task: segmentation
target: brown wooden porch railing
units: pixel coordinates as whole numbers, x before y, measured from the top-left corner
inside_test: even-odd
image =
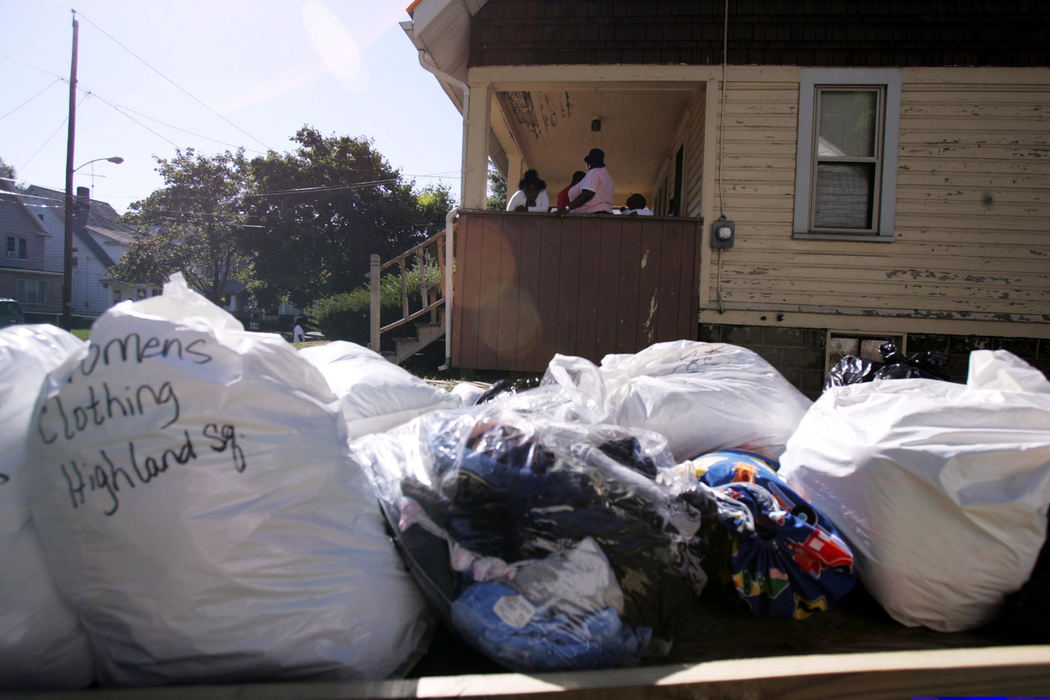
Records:
[[[452,312],[451,365],[462,368],[542,372],[555,353],[575,355],[598,361],[607,353],[634,353],[658,341],[696,338],[702,219],[692,218],[597,216],[564,216],[511,212],[460,211],[455,234],[456,263]]]
[[[380,351],[382,334],[430,314],[430,320],[434,323],[441,322],[439,310],[445,303],[445,232],[443,231],[386,262],[382,262],[380,255],[372,254],[370,260],[370,334],[369,347],[376,352]],[[401,300],[401,316],[386,325],[381,325],[381,289],[383,272],[397,265]],[[418,292],[409,293],[410,279],[413,275],[418,277]]]

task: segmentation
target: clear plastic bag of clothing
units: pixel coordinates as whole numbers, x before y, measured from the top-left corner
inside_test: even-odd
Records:
[[[374,478],[383,506],[410,569],[450,625],[476,649],[509,669],[527,672],[628,666],[667,650],[676,605],[691,603],[703,588],[705,544],[719,526],[714,498],[702,490],[677,497],[655,480],[658,470],[675,464],[663,438],[652,432],[553,420],[541,408],[545,393],[538,389],[531,408],[499,402],[453,411],[435,411],[387,433],[366,436],[351,443],[352,458]]]

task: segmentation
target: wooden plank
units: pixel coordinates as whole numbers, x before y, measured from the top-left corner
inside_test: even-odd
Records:
[[[615,351],[619,353],[635,352],[638,348],[637,331],[639,323],[637,300],[641,266],[643,224],[639,221],[623,220],[621,228],[620,283],[616,304],[619,314],[617,325]]]
[[[791,305],[801,309],[813,306],[837,310],[841,313],[862,313],[870,309],[893,309],[908,315],[916,314],[937,317],[936,312],[949,312],[966,317],[975,312],[994,314],[1022,314],[1045,315],[1046,301],[1039,303],[998,300],[991,301],[960,298],[958,294],[935,295],[931,294],[904,295],[890,294],[870,295],[858,294],[854,297],[848,297],[833,290],[824,290],[820,292],[789,292],[777,288],[744,289],[726,284],[723,273],[722,298],[724,302],[734,302],[738,304],[780,304]]]
[[[537,350],[540,339],[542,317],[539,311],[540,271],[544,261],[543,240],[544,224],[548,221],[548,217],[523,217],[521,229],[522,241],[518,260],[517,273],[519,295],[518,324],[516,335],[517,354],[511,365],[512,371],[525,372],[535,372],[547,364],[537,357]]]
[[[1005,190],[1017,190],[1021,191],[1038,190],[1046,191],[1047,179],[1046,174],[1033,174],[1026,171],[1022,174],[1012,174],[1006,177],[985,171],[979,172],[959,172],[939,170],[935,167],[922,170],[910,167],[897,173],[897,186],[907,186],[972,188],[984,190],[986,188],[1001,188]]]
[[[1050,157],[1050,145],[1026,145],[992,144],[985,145],[950,143],[935,143],[923,140],[906,140],[902,137],[900,152],[912,156],[934,157],[944,159],[970,159],[980,161],[988,159],[1013,159],[1029,161]],[[742,148],[736,151],[741,152],[748,149]]]
[[[602,220],[601,237],[601,247],[598,259],[600,273],[598,287],[598,309],[594,348],[595,358],[599,360],[606,355],[617,351],[616,338],[620,315],[617,311],[617,300],[621,285],[621,258],[623,235],[623,221],[612,218]]]
[[[539,271],[537,298],[537,307],[539,318],[539,324],[535,358],[538,365],[545,368],[557,350],[556,326],[559,292],[561,281],[561,267],[555,262],[562,259],[564,240],[562,233],[562,219],[554,219],[544,223],[541,235],[541,247],[543,254]]]
[[[593,219],[581,221],[579,264],[574,349],[573,354],[595,361],[598,360],[596,346],[597,317],[600,312],[598,289],[600,281],[600,259],[603,242],[602,237],[606,223],[606,217],[596,217]]]
[[[913,297],[918,302],[925,298],[942,297],[951,298],[961,306],[974,302],[991,303],[998,301],[1016,303],[1045,303],[1050,300],[1050,289],[1045,285],[1024,287],[996,284],[983,284],[968,281],[964,278],[957,279],[954,284],[931,280],[916,279],[904,274],[879,280],[858,281],[841,279],[831,281],[809,278],[787,278],[756,274],[748,274],[725,267],[723,271],[723,288],[742,290],[776,290],[784,293],[817,294],[826,292],[840,294],[844,305],[849,304],[852,297],[867,298]]]
[[[857,282],[899,281],[903,280],[953,282],[970,285],[995,285],[1013,288],[1019,287],[1045,288],[1048,265],[1046,258],[1029,261],[1027,271],[1014,268],[1020,261],[1008,259],[997,261],[1000,270],[992,270],[976,261],[972,269],[947,266],[943,257],[908,256],[882,265],[855,263],[846,266],[800,256],[798,265],[779,264],[766,257],[754,254],[745,258],[741,257],[733,260],[734,273],[749,276],[764,276],[772,280],[792,279],[815,280],[830,282],[850,281]],[[922,260],[928,260],[929,265],[923,265]]]
[[[557,308],[554,331],[555,351],[564,354],[574,354],[577,336],[576,331],[579,283],[581,224],[581,217],[567,217],[562,219],[561,234],[562,243],[560,257],[556,260],[547,261],[550,265],[559,267]]]
[[[522,225],[528,214],[503,218],[500,235],[502,240],[499,264],[498,287],[496,303],[499,309],[495,347],[497,357],[497,366],[511,368],[518,364],[518,325],[519,309],[522,300],[519,291],[519,265],[522,243]]]
[[[184,686],[124,689],[94,689],[59,693],[45,692],[32,696],[47,700],[116,700],[132,694],[151,700],[175,700],[191,693],[201,700],[295,700],[306,697],[322,700],[346,698],[375,699],[465,697],[533,698],[557,693],[565,698],[624,700],[767,697],[803,700],[826,697],[849,698],[944,696],[1044,696],[1050,677],[1050,645],[1017,646],[882,651],[861,653],[832,653],[711,660],[693,664],[661,665],[591,671],[544,673],[488,673],[373,681],[292,681],[272,683]]]
[[[477,263],[481,268],[479,272],[480,288],[478,299],[478,310],[477,349],[475,369],[498,369],[497,338],[499,326],[500,302],[502,295],[500,285],[500,269],[504,242],[501,230],[503,221],[498,217],[482,217],[483,233],[481,243],[481,258]]]
[[[478,331],[479,320],[478,311],[481,285],[482,231],[483,221],[476,217],[462,215],[458,224],[456,245],[458,262],[455,271],[453,315],[453,364],[460,367],[475,368],[477,363]]]
[[[683,224],[675,221],[664,221],[659,234],[661,251],[660,262],[660,271],[658,281],[659,288],[660,307],[657,312],[655,342],[679,339],[681,330],[678,321],[683,291],[681,283],[681,270],[683,266],[684,244],[685,237]]]
[[[660,269],[663,250],[661,244],[660,227],[643,225],[641,229],[641,255],[639,263],[639,274],[636,301],[636,322],[634,348],[629,352],[636,352],[654,343],[657,336],[658,312],[664,300],[660,298]]]
[[[978,159],[944,159],[934,154],[926,156],[910,153],[900,153],[898,163],[898,175],[907,170],[926,171],[949,174],[954,173],[1002,174],[1007,175],[1019,174],[1042,175],[1050,174],[1050,160],[1001,158],[982,157]],[[1010,178],[1003,178],[1004,182]]]
[[[902,104],[902,119],[925,117],[929,118],[1004,119],[1043,121],[1050,118],[1050,102],[1019,104],[990,103],[982,104],[938,101],[925,103],[911,102]]]
[[[698,330],[697,313],[699,298],[699,271],[701,250],[700,246],[702,238],[702,222],[693,221],[685,224],[685,235],[683,236],[681,256],[684,264],[681,266],[679,283],[682,293],[679,303],[679,316],[677,320],[677,325],[679,329],[678,337],[686,339],[696,339]]]
[[[957,201],[899,199],[899,210],[908,212],[935,213],[950,214],[961,218],[967,216],[981,216],[998,218],[999,216],[1038,217],[1045,221],[1050,215],[1050,204],[1043,202],[1017,203],[996,203],[992,208],[979,201],[968,201],[961,199]]]

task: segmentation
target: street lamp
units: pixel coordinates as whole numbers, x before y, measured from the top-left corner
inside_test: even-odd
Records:
[[[113,157],[100,158],[92,159],[73,169],[74,173],[80,169],[92,163],[102,161],[106,161],[117,164],[120,164],[124,162],[123,158],[119,156],[111,156]]]
[[[121,156],[112,156],[93,159],[86,162],[75,168],[68,168],[66,180],[65,205],[64,256],[62,327],[67,330],[71,330],[72,316],[72,261],[73,237],[73,174],[78,170],[92,163],[106,161],[119,165],[125,161]],[[71,165],[72,148],[70,146],[67,161]]]

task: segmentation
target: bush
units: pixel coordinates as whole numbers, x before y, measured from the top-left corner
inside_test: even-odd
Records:
[[[367,347],[369,339],[369,315],[370,295],[367,288],[360,288],[352,292],[342,293],[320,299],[314,304],[311,314],[319,329],[328,340],[348,340]]]
[[[330,296],[316,301],[311,311],[311,317],[325,337],[332,340],[348,340],[367,347],[369,340],[369,324],[370,290],[367,285],[351,291]],[[381,325],[391,323],[402,317],[401,287],[399,274],[392,273],[383,275],[380,284]],[[406,278],[411,313],[421,308],[419,296],[420,282],[419,268],[408,271]],[[442,271],[435,265],[426,265],[424,278],[430,286],[440,279]],[[391,332],[398,335],[415,333],[410,323]]]

